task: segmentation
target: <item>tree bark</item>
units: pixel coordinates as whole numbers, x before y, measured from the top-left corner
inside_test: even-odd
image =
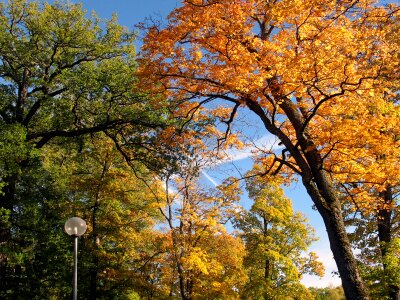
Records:
[[[179,279],[179,282],[180,292],[182,300],[190,300],[190,298],[186,295],[185,280],[182,267],[180,262],[177,261],[177,267]]]
[[[323,220],[327,231],[331,249],[338,268],[346,298],[353,300],[369,299],[368,292],[359,273],[357,266],[345,228],[341,206],[338,196],[331,181],[323,167],[323,159],[312,139],[307,132],[307,122],[306,118],[289,99],[283,96],[275,79],[270,81],[270,86],[275,99],[288,118],[296,133],[296,144],[274,123],[273,119],[268,118],[264,110],[257,102],[253,101],[249,98],[244,100],[249,109],[258,115],[263,123],[267,131],[279,138],[295,161],[304,185]],[[284,156],[279,162],[284,163]]]
[[[378,236],[381,254],[383,258],[387,252],[387,246],[391,241],[391,225],[392,210],[391,206],[393,201],[392,196],[391,188],[387,187],[385,191],[379,194],[384,201],[382,206],[378,208],[377,218]]]
[[[100,200],[103,183],[105,177],[110,168],[109,158],[108,153],[104,160],[101,175],[97,187],[94,204],[92,208],[92,234],[93,234],[92,238],[94,254],[93,253],[92,263],[93,265],[90,271],[90,300],[97,300],[97,288],[98,268],[99,258],[97,252],[99,249],[100,241],[100,237],[98,231],[98,218],[97,213],[100,206]]]
[[[329,238],[330,246],[332,252],[342,281],[342,285],[347,299],[357,300],[360,299],[369,299],[368,292],[358,271],[357,265],[352,251],[350,242],[347,235],[345,226],[342,215],[340,201],[337,199],[333,199],[329,202],[322,202],[318,189],[313,183],[304,183],[305,186],[314,203],[322,217]]]
[[[6,295],[7,287],[7,256],[3,254],[0,253],[0,298]]]
[[[332,182],[323,169],[322,164],[323,163],[317,149],[311,141],[306,138],[304,140],[300,139],[300,144],[309,168],[309,175],[306,169],[303,175],[303,183],[307,191],[314,203],[324,222],[327,232],[332,252],[338,268],[346,298],[354,300],[369,299],[368,291],[363,282],[358,270],[357,264],[353,254],[350,242],[346,231],[340,202]]]
[[[387,186],[385,190],[379,194],[383,201],[383,205],[378,208],[377,217],[378,236],[380,249],[383,260],[387,254],[387,248],[390,243],[392,239],[392,219],[393,207],[392,209],[393,201],[393,192],[391,187]],[[388,294],[391,300],[400,300],[400,287],[396,285],[392,284],[388,284]],[[387,275],[389,271],[386,263],[383,264],[384,271]]]
[[[100,204],[100,202],[97,193],[95,204],[93,208],[92,217],[93,242],[93,246],[94,254],[92,259],[92,263],[93,265],[90,271],[90,300],[96,300],[97,298],[97,284],[98,270],[98,266],[99,260],[96,252],[97,252],[100,241],[97,231],[97,216],[96,214]]]

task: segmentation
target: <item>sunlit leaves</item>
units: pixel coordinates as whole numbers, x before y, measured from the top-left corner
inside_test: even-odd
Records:
[[[306,224],[305,218],[298,212],[294,212],[289,199],[285,197],[277,182],[271,180],[267,184],[264,178],[254,177],[247,180],[247,188],[250,197],[254,202],[249,212],[243,211],[236,217],[235,223],[246,246],[246,255],[244,263],[249,279],[244,288],[244,296],[254,298],[263,297],[280,299],[286,297],[305,298],[310,297],[307,290],[299,281],[302,275],[307,273],[322,276],[324,272],[324,267],[317,259],[315,253],[306,253],[310,245],[315,239],[312,234],[312,228]]]
[[[170,243],[165,254],[160,256],[157,260],[160,264],[162,271],[158,276],[160,283],[158,292],[162,294],[162,287],[170,289],[171,293],[184,299],[208,297],[209,298],[238,299],[240,289],[246,278],[242,265],[245,250],[242,241],[228,232],[224,226],[236,213],[240,191],[237,184],[229,181],[215,189],[208,190],[203,188],[198,184],[195,169],[191,168],[182,173],[186,176],[173,178],[166,182],[167,191],[164,202],[165,207],[161,208],[167,228],[165,237]]]

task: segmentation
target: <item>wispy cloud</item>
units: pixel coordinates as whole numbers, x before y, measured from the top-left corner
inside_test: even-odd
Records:
[[[266,152],[271,151],[275,151],[283,147],[278,144],[277,140],[273,135],[269,134],[263,136],[257,140],[250,142],[248,146],[241,149],[235,149],[235,148],[224,151],[222,155],[218,157],[218,160],[214,160],[207,165],[203,167],[201,171],[202,175],[214,186],[218,186],[219,184],[215,179],[208,174],[208,171],[211,171],[217,169],[223,165],[231,164],[238,161],[250,158],[258,152],[262,151]],[[241,171],[235,166],[235,170],[241,175]],[[250,162],[246,168],[247,170],[251,168],[251,164]]]
[[[258,139],[254,141],[248,146],[242,149],[230,149],[225,152],[226,158],[220,161],[220,164],[244,159],[249,158],[256,153],[260,151],[275,151],[282,148],[282,146],[278,145],[278,140],[272,134],[267,134]]]
[[[205,176],[208,181],[212,183],[215,187],[219,185],[218,184],[210,175],[208,175],[206,171],[203,170],[205,169],[201,170],[201,173]]]

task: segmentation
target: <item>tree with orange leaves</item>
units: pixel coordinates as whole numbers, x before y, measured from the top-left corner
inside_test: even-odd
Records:
[[[365,178],[371,173],[364,163],[369,161],[371,145],[386,149],[390,147],[398,148],[399,139],[392,141],[378,134],[382,126],[384,132],[394,128],[393,118],[398,110],[395,102],[387,101],[387,95],[392,93],[399,73],[399,44],[393,43],[394,25],[400,9],[393,4],[382,8],[371,1],[299,1],[293,0],[271,1],[249,0],[187,0],[170,14],[166,29],[150,26],[143,46],[140,72],[146,85],[153,85],[155,93],[164,93],[177,104],[179,115],[188,117],[204,113],[201,107],[216,99],[231,111],[222,123],[227,125],[225,133],[219,135],[218,139],[227,138],[232,131],[231,126],[241,108],[247,108],[261,121],[264,128],[279,139],[284,148],[280,154],[272,152],[263,160],[266,173],[290,172],[299,175],[303,184],[324,221],[332,250],[342,281],[347,299],[369,299],[368,292],[360,276],[351,248],[343,220],[339,192],[334,183],[342,179],[333,173],[350,172],[359,178]],[[370,203],[364,203],[366,209],[374,206]],[[379,109],[370,114],[373,107]]]

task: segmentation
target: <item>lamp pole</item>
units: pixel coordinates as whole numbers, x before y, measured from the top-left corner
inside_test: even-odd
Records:
[[[78,244],[78,236],[74,235],[73,237],[74,243],[74,260],[73,279],[73,300],[77,300],[77,262]]]
[[[66,221],[64,228],[67,234],[73,237],[74,243],[74,259],[73,280],[73,300],[77,300],[77,266],[78,244],[78,238],[86,232],[87,227],[86,223],[83,219],[76,217],[72,217]]]

